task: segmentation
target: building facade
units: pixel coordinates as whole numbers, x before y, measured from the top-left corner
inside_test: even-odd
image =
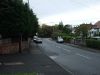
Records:
[[[96,22],[93,26],[92,24],[91,30],[89,30],[89,37],[98,37],[96,36],[100,37],[100,21]]]

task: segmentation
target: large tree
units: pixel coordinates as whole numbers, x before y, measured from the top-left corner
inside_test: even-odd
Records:
[[[44,37],[51,37],[51,35],[53,32],[53,27],[51,26],[49,26],[45,24],[43,24],[39,29],[38,34],[39,32],[39,36]]]
[[[15,38],[19,40],[19,52],[21,52],[21,41],[22,37],[25,38],[27,38],[31,36],[35,35],[36,31],[37,33],[38,25],[38,20],[36,16],[31,9],[30,9],[28,4],[26,3],[24,4],[22,0],[1,0],[0,3],[0,34],[1,34],[3,38],[13,38],[11,39]]]
[[[33,12],[29,7],[27,3],[24,4],[22,1],[23,0],[4,0],[0,1],[0,35],[1,33],[3,37],[12,37],[10,38],[15,37],[19,37],[21,35],[24,37],[28,37],[34,35],[36,32],[38,27],[38,23],[37,18],[35,14]]]
[[[60,23],[59,21],[58,28],[59,30],[63,30],[63,26],[64,27],[62,20]]]
[[[91,24],[87,24],[83,23],[85,24],[80,24],[79,26],[75,27],[75,33],[77,36],[81,36],[84,40],[85,37],[86,39],[88,35],[88,32],[91,28],[92,24],[90,23]]]
[[[63,29],[63,33],[66,33],[68,35],[72,33],[72,26],[68,24],[64,26]]]

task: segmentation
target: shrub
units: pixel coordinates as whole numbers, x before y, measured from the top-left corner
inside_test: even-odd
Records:
[[[70,42],[72,38],[71,36],[63,36],[64,41],[66,42]]]
[[[51,36],[52,39],[56,40],[58,36],[62,36],[60,37],[66,36],[66,34],[61,32],[62,31],[55,31],[57,32],[53,32]]]
[[[91,39],[87,39],[86,41],[86,45],[89,47],[97,49],[100,49],[100,40]]]

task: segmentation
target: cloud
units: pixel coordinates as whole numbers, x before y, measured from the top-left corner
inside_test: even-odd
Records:
[[[63,21],[65,25],[66,24],[75,24],[84,23],[97,22],[95,21],[100,20],[100,5],[94,5],[96,6],[91,6],[82,10],[70,12],[67,12],[67,11],[63,13],[57,14],[50,16],[40,19],[39,18],[40,23],[44,23],[49,24],[60,23],[58,22]]]
[[[100,19],[99,17],[100,7],[100,0],[58,0],[60,1],[56,0],[29,0],[30,1],[30,6],[33,10],[35,14],[36,14],[39,19],[39,23],[42,24],[42,23],[51,24],[49,25],[59,23],[61,21],[63,21],[65,25],[66,24],[74,24],[87,23],[91,22],[93,23]],[[29,1],[27,0],[22,0],[26,2]]]

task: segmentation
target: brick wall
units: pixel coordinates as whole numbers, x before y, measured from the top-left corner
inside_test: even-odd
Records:
[[[17,53],[19,50],[19,44],[17,43],[7,43],[3,44],[0,44],[0,54],[10,54]],[[28,48],[28,43],[29,42],[26,41],[22,42],[22,50],[25,50],[23,49]]]

